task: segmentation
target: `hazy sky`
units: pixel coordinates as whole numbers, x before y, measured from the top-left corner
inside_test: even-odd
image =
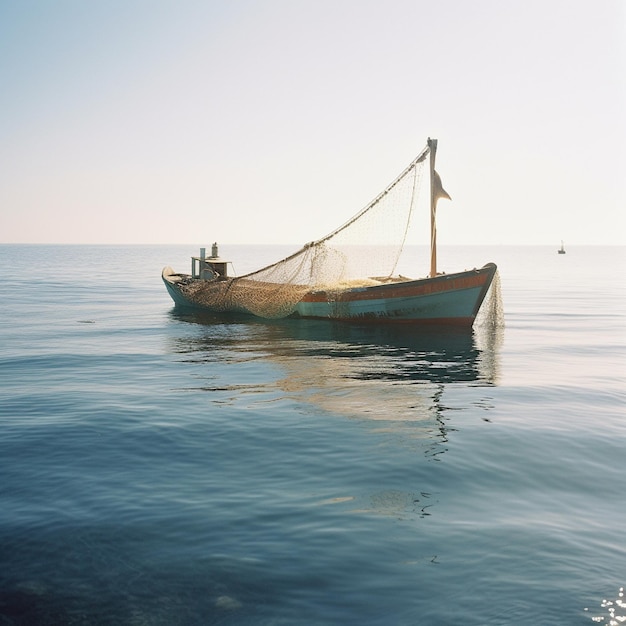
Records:
[[[0,243],[304,243],[323,236],[357,212],[384,188],[423,147],[428,136],[439,138],[437,168],[453,201],[440,204],[439,244],[615,244],[626,242],[626,1],[615,0],[0,0]]]

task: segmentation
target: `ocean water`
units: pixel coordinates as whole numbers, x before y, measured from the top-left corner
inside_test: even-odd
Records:
[[[441,248],[440,266],[448,271],[495,262],[499,265],[504,328],[481,322],[472,332],[424,333],[298,320],[268,321],[177,313],[159,278],[163,265],[187,272],[194,249],[183,246],[1,246],[0,259],[4,272],[0,292],[0,624],[163,625],[240,624],[608,625],[626,622],[626,292],[624,247],[572,247],[562,256],[555,247]],[[294,248],[223,246],[239,274],[276,259]]]

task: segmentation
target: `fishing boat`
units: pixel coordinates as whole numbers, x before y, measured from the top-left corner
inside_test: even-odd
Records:
[[[305,245],[295,253],[271,265],[242,276],[229,276],[229,262],[220,258],[217,244],[213,244],[210,257],[202,247],[199,256],[193,256],[190,274],[177,273],[170,267],[163,268],[162,279],[176,307],[218,313],[247,314],[269,319],[290,317],[337,320],[356,323],[472,326],[497,272],[496,264],[490,262],[478,268],[451,273],[438,273],[436,215],[438,201],[442,198],[450,199],[435,168],[437,140],[429,138],[425,147],[397,178],[360,212],[328,235]],[[430,194],[425,203],[430,212],[430,273],[422,278],[412,279],[397,273],[398,264],[405,247],[422,186],[428,186]],[[422,185],[422,178],[427,178],[427,185]]]
[[[566,252],[565,250],[563,241],[561,241],[561,246],[558,250],[558,254],[565,254]]]

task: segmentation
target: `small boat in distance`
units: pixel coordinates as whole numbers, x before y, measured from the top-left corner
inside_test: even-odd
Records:
[[[565,254],[566,252],[564,248],[564,244],[562,240],[561,242],[561,246],[559,250],[558,248],[558,254]]]
[[[436,211],[438,199],[450,197],[444,190],[434,166],[438,140],[429,138],[426,147],[388,187],[351,219],[325,237],[307,244],[294,254],[276,263],[240,277],[228,276],[228,262],[219,257],[217,244],[213,244],[210,258],[202,247],[199,257],[192,257],[191,274],[176,273],[169,266],[162,270],[162,280],[177,307],[217,313],[242,313],[270,319],[293,317],[379,324],[398,323],[417,325],[452,325],[471,328],[498,269],[493,262],[482,267],[448,274],[437,272]],[[430,241],[430,273],[426,278],[410,279],[397,273],[397,265],[404,247],[421,186],[422,175],[429,181]]]

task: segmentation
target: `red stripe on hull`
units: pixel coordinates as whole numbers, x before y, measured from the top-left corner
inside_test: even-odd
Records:
[[[331,291],[318,291],[310,292],[302,298],[302,302],[325,302],[331,299],[337,301],[349,301],[390,299],[421,296],[443,292],[480,287],[490,278],[488,272],[476,270],[472,275],[458,274],[439,276],[435,278],[418,280],[405,283],[381,285],[335,292]]]

